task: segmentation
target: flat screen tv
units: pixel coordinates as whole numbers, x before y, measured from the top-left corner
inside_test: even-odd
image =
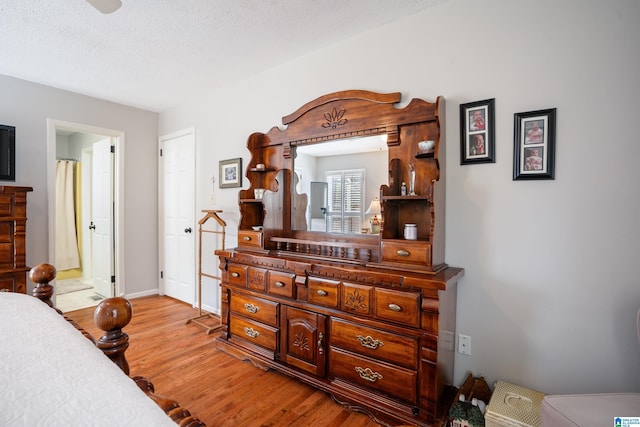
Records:
[[[15,181],[15,126],[0,125],[0,180]]]

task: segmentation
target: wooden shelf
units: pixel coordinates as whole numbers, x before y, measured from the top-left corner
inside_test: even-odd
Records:
[[[252,172],[260,172],[258,173],[272,172],[276,170],[274,169],[266,169],[268,168],[263,169],[253,168],[248,169]]]
[[[407,201],[420,200],[424,200],[429,201],[429,197],[425,195],[417,195],[411,196],[407,195],[409,196],[383,196],[382,200],[385,201]]]
[[[253,198],[255,199],[240,199],[239,202],[242,203],[261,203],[264,201],[261,199],[257,199]]]
[[[434,158],[434,156],[435,152],[431,151],[433,152],[421,153],[419,153],[415,155],[415,158],[419,159],[424,158]]]

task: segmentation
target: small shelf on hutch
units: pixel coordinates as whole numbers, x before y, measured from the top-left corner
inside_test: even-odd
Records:
[[[242,203],[261,203],[264,201],[261,199],[240,199],[239,202]]]
[[[275,171],[275,169],[270,169],[266,168],[260,169],[253,167],[255,168],[250,168],[249,170],[253,172],[261,172],[259,173],[270,172]]]
[[[382,200],[385,201],[403,201],[420,200],[424,200],[428,201],[430,200],[428,196],[424,195],[416,195],[398,196],[386,195],[388,196],[383,196]]]
[[[415,158],[419,159],[424,158],[434,158],[434,152],[429,152],[425,153],[419,153],[415,155]]]

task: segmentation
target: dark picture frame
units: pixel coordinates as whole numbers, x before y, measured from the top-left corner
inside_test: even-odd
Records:
[[[16,181],[16,174],[15,170],[16,166],[15,151],[15,127],[8,125],[0,125],[0,180],[5,181]]]
[[[242,158],[236,158],[234,159],[224,160],[219,162],[219,188],[227,188],[242,187]]]
[[[555,154],[556,112],[555,108],[513,114],[514,116],[514,147],[513,180],[533,180],[554,179],[555,173]]]
[[[495,98],[493,98],[460,105],[460,134],[461,138],[460,155],[460,165],[480,163],[495,163],[495,141],[494,122]]]

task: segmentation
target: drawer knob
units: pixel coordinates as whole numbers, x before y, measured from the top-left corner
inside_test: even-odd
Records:
[[[245,327],[244,326],[244,331],[247,336],[251,338],[256,338],[260,335],[258,331],[254,330],[253,328]]]
[[[364,348],[375,349],[384,345],[385,344],[381,341],[375,339],[370,336],[364,337],[361,335],[356,335],[356,338]]]
[[[240,277],[240,274],[237,272],[232,272],[231,275],[232,277],[236,278]]]
[[[282,282],[278,281],[276,282],[275,282],[274,286],[275,284],[275,286],[280,288],[285,287],[285,284]]]
[[[388,307],[389,309],[396,312],[400,312],[402,309],[399,305],[395,304],[391,303],[393,304],[389,304]]]
[[[245,241],[251,241],[251,237],[249,236],[244,236],[243,239]]]
[[[250,313],[254,314],[258,312],[260,309],[260,307],[253,304],[247,303],[245,303],[244,306],[245,310]]]
[[[361,378],[367,381],[371,382],[375,382],[380,379],[380,380],[383,379],[383,376],[377,372],[374,371],[369,368],[367,368],[355,367],[355,371],[358,373]]]
[[[322,289],[320,289],[317,291],[317,295],[322,296],[327,296],[328,294],[328,292]]]
[[[407,257],[410,255],[409,251],[403,250],[401,249],[396,252],[398,256]]]

